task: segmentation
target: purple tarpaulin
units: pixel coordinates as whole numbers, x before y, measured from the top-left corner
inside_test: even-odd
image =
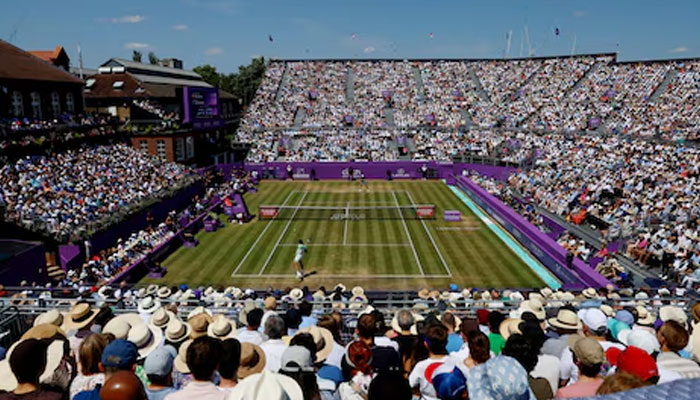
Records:
[[[60,245],[58,248],[59,257],[60,261],[60,266],[65,270],[79,266],[80,260],[81,248],[77,245]]]

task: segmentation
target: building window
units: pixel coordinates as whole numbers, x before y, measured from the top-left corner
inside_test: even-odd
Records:
[[[184,138],[176,138],[175,141],[175,157],[176,161],[180,161],[184,159],[185,157],[185,147]]]
[[[124,85],[124,81],[115,81],[112,86],[113,86],[113,89],[118,90],[119,90],[123,89]]]
[[[148,151],[148,141],[146,140],[140,140],[139,143],[139,150],[142,152],[147,153]]]
[[[60,102],[60,97],[58,93],[56,92],[52,92],[51,95],[51,104],[53,116],[56,117],[60,116],[61,111]]]
[[[23,117],[24,113],[23,106],[23,99],[22,94],[18,91],[13,91],[12,96],[12,103],[13,115],[16,117]]]
[[[85,88],[87,89],[91,89],[94,85],[96,83],[96,79],[92,78],[90,78],[86,80]]]
[[[73,113],[74,113],[75,109],[75,105],[73,93],[70,93],[70,92],[66,94],[66,108],[68,112]]]
[[[31,97],[32,117],[37,119],[41,119],[42,117],[41,102],[41,98],[39,93],[37,92],[31,92],[30,97]]]
[[[190,159],[194,157],[195,152],[194,151],[194,139],[191,135],[186,138],[186,158]]]
[[[165,141],[163,140],[157,140],[156,145],[156,155],[160,158],[166,159],[166,148]]]

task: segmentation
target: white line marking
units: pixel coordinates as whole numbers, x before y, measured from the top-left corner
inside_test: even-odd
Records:
[[[258,236],[253,244],[248,250],[241,261],[240,261],[238,265],[234,270],[231,276],[235,276],[238,270],[239,270],[258,243],[272,224],[276,217],[275,215],[267,224],[263,230]],[[296,191],[292,190],[287,196],[281,205],[285,205],[289,199]]]
[[[412,245],[409,243],[312,243],[307,245],[307,247],[406,247]],[[277,247],[290,247],[297,246],[297,243],[280,243]]]
[[[349,215],[350,201],[346,202],[344,229],[344,233],[343,244],[347,244],[348,225]]]
[[[297,205],[291,217],[285,226],[275,245],[270,253],[267,258],[264,264],[258,274],[258,275],[262,275],[270,261],[277,249],[277,248],[292,222],[293,222],[296,215],[300,207],[303,203],[309,191],[305,191],[301,199]]]
[[[425,275],[420,261],[412,239],[402,212],[401,213],[400,205],[397,198],[396,193],[392,190],[392,195],[394,199],[397,209],[401,217],[401,220],[406,234],[409,240],[411,247],[413,253],[420,271],[422,277]]]
[[[424,220],[421,219],[421,222],[425,230],[428,235],[430,240],[438,255],[445,269],[448,274],[448,277],[452,277],[452,273],[447,264],[441,252],[437,246],[435,241],[426,224]],[[406,193],[412,205],[416,205],[415,204],[411,195],[407,190]]]
[[[440,275],[390,275],[386,274],[372,275],[339,274],[315,274],[313,277],[305,279],[312,279],[315,277],[337,279],[350,279],[354,278],[361,279],[437,279],[447,279],[450,277],[444,274]],[[262,275],[254,274],[240,274],[235,276],[238,278],[253,278],[257,279],[264,278],[287,278],[291,279],[296,277],[292,274],[266,274]]]

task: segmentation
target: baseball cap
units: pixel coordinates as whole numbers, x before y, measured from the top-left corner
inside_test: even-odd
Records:
[[[579,311],[578,315],[581,320],[585,326],[594,331],[598,331],[602,328],[607,328],[607,318],[601,310],[597,308],[590,308]]]
[[[309,371],[313,371],[313,362],[310,351],[306,348],[301,346],[290,346],[282,353],[281,362],[281,371],[290,372]]]
[[[467,389],[466,378],[460,369],[455,367],[449,372],[437,373],[432,378],[432,382],[438,398],[448,400],[461,399],[462,393]]]
[[[586,337],[584,337],[576,341],[572,349],[573,353],[580,362],[585,365],[591,365],[602,364],[605,360],[605,355],[601,345],[596,340]]]
[[[634,375],[646,382],[651,379],[659,376],[658,368],[654,359],[645,351],[632,345],[625,350],[621,352],[617,358],[617,369]]]
[[[174,360],[177,354],[173,346],[167,345],[165,346],[159,347],[147,356],[144,362],[144,372],[148,375],[167,376],[172,370]]]
[[[630,311],[626,310],[620,310],[618,311],[617,311],[614,318],[619,321],[631,326],[634,324],[634,317]]]
[[[104,367],[122,369],[129,369],[137,362],[138,356],[138,350],[135,344],[127,340],[121,339],[117,339],[108,344],[105,348],[102,355],[101,361]]]

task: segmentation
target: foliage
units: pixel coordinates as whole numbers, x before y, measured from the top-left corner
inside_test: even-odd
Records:
[[[199,66],[193,69],[193,70],[201,75],[206,82],[232,94],[240,100],[242,106],[247,106],[252,100],[258,87],[260,84],[264,75],[266,63],[263,57],[253,59],[249,65],[240,65],[237,73],[226,74],[217,72],[215,67],[208,65]]]
[[[159,59],[155,54],[154,52],[149,52],[148,55],[149,63],[153,65],[154,65],[158,64],[159,60]]]
[[[140,51],[134,50],[133,49],[132,56],[132,61],[138,62],[142,62],[142,54]]]

